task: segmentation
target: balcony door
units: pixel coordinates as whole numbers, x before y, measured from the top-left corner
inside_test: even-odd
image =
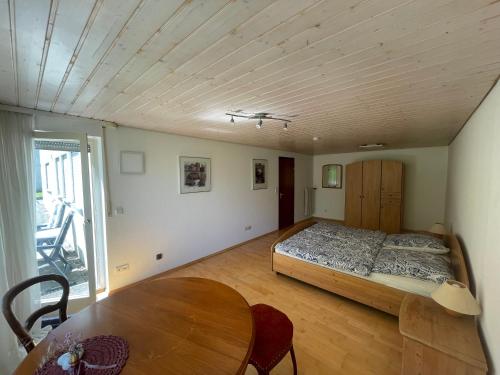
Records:
[[[36,249],[33,253],[37,260],[39,275],[51,273],[63,275],[70,282],[70,292],[68,309],[70,313],[78,311],[96,300],[96,266],[94,244],[93,210],[90,165],[91,160],[87,136],[83,134],[44,132],[35,132],[34,141],[34,175],[36,200]],[[51,303],[60,298],[62,291],[57,284],[49,282],[42,285],[41,294],[42,305]]]

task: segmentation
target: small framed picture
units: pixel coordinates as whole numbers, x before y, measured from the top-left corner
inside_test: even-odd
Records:
[[[182,194],[202,192],[207,192],[211,190],[211,159],[209,158],[179,156],[180,170],[180,193]]]
[[[120,174],[145,174],[145,163],[144,152],[128,151],[121,151],[120,156]]]
[[[265,159],[253,159],[252,164],[252,189],[254,190],[263,189],[267,189],[268,185],[268,161]]]
[[[329,164],[327,165],[323,165],[322,170],[322,188],[333,188],[342,189],[342,165],[338,164]]]

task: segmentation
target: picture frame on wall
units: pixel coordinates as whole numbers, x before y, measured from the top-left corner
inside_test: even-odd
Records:
[[[211,189],[211,158],[181,156],[179,157],[180,179],[180,193],[183,194],[203,192],[209,192]]]
[[[263,189],[267,189],[268,185],[268,159],[252,159],[252,189],[255,190]]]
[[[331,188],[342,189],[342,164],[329,164],[327,165],[323,165],[322,170],[322,188]]]
[[[120,174],[145,174],[145,161],[144,152],[132,151],[120,151]]]

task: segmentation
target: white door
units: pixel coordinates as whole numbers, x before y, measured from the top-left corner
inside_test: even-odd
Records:
[[[96,301],[96,281],[92,203],[91,186],[89,168],[89,148],[86,134],[61,133],[57,132],[34,132],[34,162],[36,205],[36,239],[37,247],[35,253],[37,260],[39,274],[56,273],[65,276],[70,284],[68,312],[73,313]],[[42,304],[48,304],[60,298],[62,292],[56,283],[43,283],[41,292]]]

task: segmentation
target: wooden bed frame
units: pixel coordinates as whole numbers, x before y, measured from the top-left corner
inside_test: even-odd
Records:
[[[279,274],[283,274],[307,283],[386,312],[399,317],[400,306],[407,292],[368,280],[307,262],[284,255],[275,252],[275,246],[280,242],[316,223],[316,221],[309,221],[296,224],[280,236],[272,245],[272,270]],[[469,278],[460,243],[455,235],[449,235],[446,239],[449,247],[452,265],[456,280],[469,286]]]

